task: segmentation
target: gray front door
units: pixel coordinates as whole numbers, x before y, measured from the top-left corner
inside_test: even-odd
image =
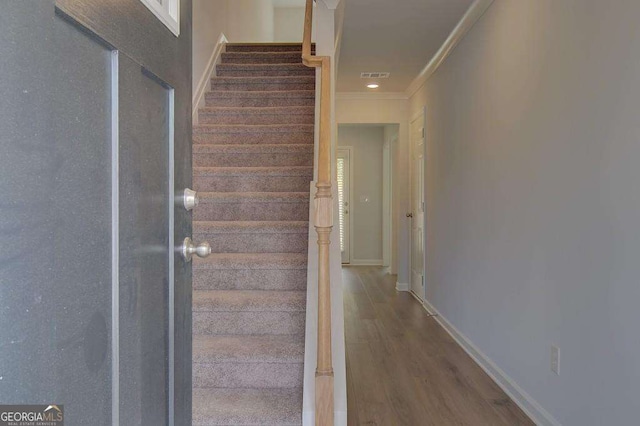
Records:
[[[191,271],[176,249],[191,232],[191,215],[180,205],[180,193],[191,184],[190,119],[191,79],[190,0],[182,0],[182,36],[176,37],[137,0],[102,1],[84,0],[0,0],[0,200],[0,404],[62,404],[66,425],[190,425],[191,419]]]

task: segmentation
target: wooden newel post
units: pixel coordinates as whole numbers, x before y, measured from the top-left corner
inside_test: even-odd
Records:
[[[334,424],[334,375],[332,365],[331,327],[331,300],[330,277],[330,235],[333,223],[333,207],[330,183],[318,182],[315,200],[315,226],[318,237],[319,258],[318,269],[318,334],[317,363],[315,384],[316,402],[316,426],[330,426]]]

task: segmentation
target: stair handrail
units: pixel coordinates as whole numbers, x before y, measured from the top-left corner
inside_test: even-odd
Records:
[[[327,56],[316,56],[312,54],[311,41],[313,14],[313,0],[306,0],[302,55],[302,62],[308,67],[321,69],[318,160],[317,165],[316,193],[314,199],[314,223],[318,240],[318,312],[317,361],[315,377],[315,426],[334,426],[334,376],[332,362],[331,333],[330,258],[330,235],[333,225],[333,208],[331,174],[331,67],[331,58]]]

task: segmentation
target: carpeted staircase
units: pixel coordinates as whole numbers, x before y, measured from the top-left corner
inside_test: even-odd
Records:
[[[210,242],[213,252],[207,259],[193,259],[193,425],[301,425],[309,204],[309,184],[313,177],[315,71],[301,64],[301,44],[228,44],[206,97],[206,107],[199,110],[199,124],[193,128],[193,181],[202,201],[194,211],[194,240]]]

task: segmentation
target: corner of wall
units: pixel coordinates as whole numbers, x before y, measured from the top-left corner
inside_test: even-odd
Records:
[[[192,103],[192,120],[193,124],[198,124],[198,110],[205,106],[205,94],[210,88],[210,80],[212,76],[215,76],[215,69],[221,58],[221,54],[225,51],[228,41],[224,33],[220,33],[218,40],[211,54],[205,70],[198,80],[199,81],[193,94]]]

